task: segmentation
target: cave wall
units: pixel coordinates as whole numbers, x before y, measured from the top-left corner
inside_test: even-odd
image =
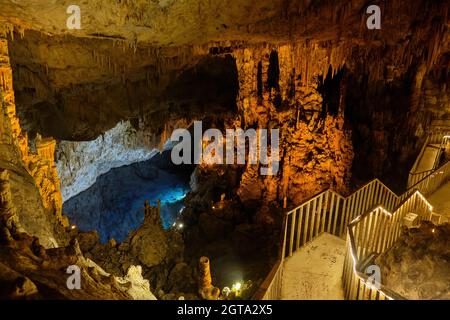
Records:
[[[417,61],[408,65],[402,64],[398,66],[386,66],[384,74],[376,79],[371,79],[370,73],[361,66],[350,70],[347,76],[347,86],[360,90],[349,90],[346,99],[346,111],[349,124],[354,129],[353,142],[356,154],[353,170],[358,179],[365,180],[380,177],[399,192],[404,190],[408,174],[426,138],[432,119],[448,119],[448,57],[444,54],[428,66],[426,57],[419,57]]]
[[[221,56],[208,55],[209,46],[199,46],[189,45],[163,48],[150,45],[131,47],[119,40],[85,39],[75,37],[51,36],[40,34],[34,31],[28,31],[22,38],[18,35],[10,41],[10,52],[15,81],[15,91],[19,107],[18,114],[21,119],[23,127],[32,135],[37,132],[63,140],[93,140],[106,131],[112,128],[120,121],[138,121],[145,116],[153,115],[153,129],[163,129],[165,117],[171,117],[175,114],[186,118],[195,116],[213,108],[226,108],[233,109],[236,89],[232,90],[235,82],[232,61]],[[220,90],[225,87],[231,90]]]
[[[150,159],[158,151],[144,145],[143,141],[139,141],[137,133],[132,127],[130,122],[120,122],[113,128],[107,131],[95,140],[82,142],[64,140],[59,142],[56,152],[57,166],[62,188],[62,199],[65,201],[85,190],[94,184],[97,178],[101,175],[107,173],[110,169]]]
[[[149,282],[142,277],[142,267],[129,264],[123,277],[118,277],[106,272],[93,261],[84,257],[76,240],[68,245],[69,236],[63,228],[67,222],[61,214],[61,195],[54,157],[56,140],[49,138],[35,137],[33,149],[28,144],[28,135],[21,127],[15,111],[15,99],[12,73],[8,51],[8,40],[0,38],[0,204],[0,299],[127,299],[152,300],[156,299],[150,290]],[[66,283],[68,275],[66,270],[69,265],[77,265],[80,269],[82,287],[78,290],[71,290]]]
[[[276,176],[259,176],[259,166],[246,165],[237,194],[244,203],[250,200],[262,202],[265,206],[272,205],[281,206],[284,199],[288,200],[288,206],[294,206],[324,189],[331,187],[342,193],[347,192],[353,155],[350,132],[344,128],[344,110],[341,105],[336,115],[323,110],[323,97],[318,91],[319,81],[317,73],[306,78],[302,70],[309,68],[302,55],[303,45],[293,45],[276,47],[264,46],[257,48],[240,50],[235,53],[239,73],[240,89],[238,103],[242,128],[280,128],[280,173]],[[328,64],[325,60],[317,59],[309,67],[327,71]],[[316,50],[310,54],[318,57],[327,51]],[[263,207],[263,216],[267,218],[268,207]],[[332,65],[336,69],[340,67],[340,62]]]
[[[382,10],[382,30],[368,30],[366,26],[365,1],[290,1],[245,5],[232,2],[225,8],[215,1],[199,4],[196,13],[187,4],[170,3],[166,6],[144,3],[138,5],[121,3],[116,5],[95,1],[83,8],[83,29],[75,31],[61,30],[62,26],[49,30],[50,21],[64,21],[64,13],[58,11],[65,3],[43,7],[31,4],[22,8],[22,15],[18,18],[13,4],[9,3],[1,17],[5,22],[2,32],[14,39],[11,43],[11,56],[19,105],[18,112],[24,127],[32,134],[38,132],[64,140],[93,140],[122,120],[137,119],[150,114],[156,119],[152,125],[162,127],[168,114],[199,114],[212,113],[211,105],[220,105],[221,113],[225,108],[234,111],[235,102],[247,104],[251,97],[240,89],[241,98],[236,99],[234,60],[229,58],[242,50],[261,51],[264,46],[271,49],[286,48],[277,51],[281,62],[290,60],[287,67],[281,66],[279,78],[281,89],[278,99],[285,100],[289,90],[290,72],[300,75],[301,85],[307,87],[315,78],[327,75],[330,68],[332,76],[345,66],[351,91],[346,100],[346,121],[353,130],[356,156],[354,163],[368,163],[368,174],[361,173],[361,179],[386,175],[398,164],[407,168],[423,142],[430,112],[435,116],[443,115],[438,111],[445,102],[439,97],[430,97],[422,104],[423,78],[428,76],[442,58],[448,48],[448,5],[440,2],[395,0],[388,3],[374,1]],[[245,122],[251,122],[257,110],[247,107],[242,115]],[[177,25],[178,10],[182,10],[189,24]],[[397,122],[401,119],[401,131],[389,132],[388,124]],[[43,20],[36,12],[44,13],[50,9],[58,16]],[[101,17],[90,15],[99,4],[106,6]],[[117,20],[117,11],[129,18]],[[138,28],[132,23],[144,22],[145,28]],[[389,108],[398,103],[395,115]],[[240,73],[240,86],[245,81]],[[30,29],[30,20],[36,26]]]
[[[27,133],[21,130],[19,120],[15,112],[16,108],[13,86],[13,80],[8,51],[8,43],[6,39],[0,38],[0,51],[1,107],[1,151],[0,155],[1,167],[9,171],[14,205],[18,210],[18,216],[23,227],[29,234],[37,236],[45,247],[56,247],[64,243],[65,238],[61,227],[67,222],[62,215],[62,205],[59,181],[54,160],[54,140],[38,138],[35,142],[35,150],[29,150]]]
[[[23,126],[32,138],[38,133],[58,139],[56,158],[61,179],[63,201],[91,186],[97,177],[112,168],[148,159],[153,149],[162,149],[174,129],[181,127],[187,128],[192,120],[201,118],[208,113],[232,113],[236,109],[237,77],[234,61],[229,55],[209,54],[209,46],[197,46],[189,45],[171,48],[163,48],[150,46],[135,47],[118,40],[92,39],[82,39],[74,37],[53,37],[30,31],[21,37],[17,33],[10,43],[10,50],[18,108],[17,112]]]
[[[148,160],[164,149],[165,144],[168,140],[173,130],[179,128],[185,128],[189,126],[189,121],[184,119],[180,119],[166,122],[163,132],[156,132],[149,126],[144,124],[145,120],[143,120],[134,127],[130,121],[120,122],[113,128],[104,133],[96,139],[91,141],[67,141],[63,140],[58,142],[56,150],[56,163],[61,183],[61,190],[63,202],[78,194],[93,185],[98,177],[108,172],[112,169],[138,162]]]
[[[425,111],[431,118],[438,119],[450,119],[450,78],[448,75],[448,67],[450,60],[450,56],[447,54],[442,57],[437,67],[432,69],[429,73],[425,75],[421,89],[421,99],[419,102],[419,108]]]

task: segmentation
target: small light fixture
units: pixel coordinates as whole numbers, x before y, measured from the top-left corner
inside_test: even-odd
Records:
[[[178,226],[179,229],[182,229],[184,227],[183,223],[179,223]]]
[[[237,282],[232,285],[232,290],[235,292],[239,292],[241,290],[242,284],[239,282]]]
[[[73,230],[77,229],[76,228],[76,225],[71,225],[70,229]]]
[[[435,234],[435,228],[434,228],[431,230],[433,234],[434,232]]]

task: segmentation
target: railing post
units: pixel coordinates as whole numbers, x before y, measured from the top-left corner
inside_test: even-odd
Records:
[[[296,216],[297,211],[298,210],[294,209],[291,214],[291,220],[290,233],[289,250],[289,256],[292,256],[293,248],[294,234],[295,230]]]

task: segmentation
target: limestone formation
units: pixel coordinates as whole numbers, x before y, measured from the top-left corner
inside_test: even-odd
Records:
[[[199,260],[199,293],[202,298],[208,300],[217,300],[220,295],[220,289],[212,285],[212,281],[210,269],[210,260],[206,257],[201,257]]]
[[[20,225],[12,199],[11,193],[8,170],[0,170],[0,232],[0,236],[3,241],[9,242],[12,240],[11,235],[11,231],[15,233],[24,231],[23,230]]]
[[[9,175],[7,170],[1,170],[0,173],[0,202],[2,210],[1,215],[2,219],[4,219],[4,222],[8,221],[11,217],[15,215],[15,209],[12,202],[11,193],[9,182]]]
[[[24,233],[17,218],[15,210],[12,203],[7,171],[0,171],[0,247],[3,247],[0,251],[0,299],[9,299],[61,298],[70,299],[155,299],[150,290],[148,281],[142,278],[140,267],[131,266],[125,278],[117,278],[105,272],[96,264],[83,256],[77,242],[65,247],[46,249],[39,244],[39,240]],[[70,290],[66,284],[67,274],[65,270],[71,265],[80,266],[83,285],[80,290]]]
[[[255,125],[261,128],[280,128],[281,139],[280,143],[282,172],[276,176],[260,177],[256,166],[248,165],[243,175],[238,193],[242,201],[259,200],[267,205],[274,204],[281,207],[286,197],[290,206],[294,206],[324,189],[331,187],[340,192],[347,192],[353,156],[351,133],[344,128],[344,105],[340,101],[336,115],[324,113],[323,98],[318,91],[318,82],[311,80],[296,81],[301,75],[302,66],[295,64],[300,62],[291,60],[300,48],[293,46],[281,46],[271,48],[247,49],[235,52],[237,65],[239,70],[240,92],[237,105],[241,111],[241,123],[246,127]],[[261,213],[259,220],[270,224],[273,219]],[[278,79],[272,79],[270,74],[279,69]],[[258,90],[258,81],[262,81],[263,85]],[[317,55],[323,54],[319,49]],[[338,63],[334,68],[339,68]]]
[[[148,267],[152,267],[161,263],[167,254],[168,247],[166,237],[160,221],[160,208],[156,207],[146,206],[145,219],[143,226],[133,233],[130,237],[130,248],[132,252],[139,260],[142,264]]]
[[[381,280],[382,284],[393,290],[407,299],[420,300],[450,299],[450,262],[448,259],[450,249],[448,245],[450,240],[450,227],[449,223],[437,226],[425,221],[420,227],[404,232],[399,240],[391,248],[376,259],[376,263],[381,267]]]
[[[150,291],[149,281],[143,278],[142,273],[142,266],[137,266],[131,265],[129,268],[125,277],[116,279],[117,281],[125,287],[127,287],[127,293],[135,300],[156,300],[155,296]]]
[[[58,176],[54,159],[55,145],[55,140],[49,138],[43,139],[38,135],[35,142],[36,146],[36,153],[30,152],[28,144],[28,136],[26,132],[22,132],[16,112],[15,100],[13,86],[13,77],[9,59],[8,48],[8,43],[6,39],[0,38],[0,71],[2,103],[2,111],[5,110],[10,122],[11,130],[14,143],[19,151],[23,162],[27,170],[34,179],[37,186],[40,192],[44,206],[55,214],[60,223],[67,227],[67,220],[62,217],[62,201],[60,189],[60,182]]]
[[[161,132],[148,126],[148,120],[146,118],[140,119],[137,128],[129,121],[120,122],[116,126],[99,136],[95,140],[87,141],[68,141],[64,140],[58,142],[56,153],[56,163],[59,175],[61,179],[63,202],[87,189],[95,183],[97,177],[110,171],[111,169],[134,163],[148,160],[156,154],[165,149],[164,145],[170,137],[173,130],[189,126],[189,121],[185,119],[175,119],[170,121],[164,125],[164,130]]]
[[[256,288],[277,259],[285,212],[327,188],[345,195],[368,179],[387,177],[398,188],[421,147],[432,119],[449,117],[450,14],[448,1],[408,0],[375,1],[382,9],[382,30],[367,29],[367,0],[281,0],[265,1],[243,0],[142,0],[128,1],[89,0],[82,3],[82,29],[70,31],[65,23],[69,1],[0,0],[0,296],[12,298],[122,299],[151,297],[150,288],[164,299],[183,297],[217,299],[221,292],[211,282],[210,259],[225,266],[239,262],[243,276]],[[61,203],[91,187],[112,169],[151,158],[156,152],[174,146],[167,142],[175,128],[190,128],[194,120],[203,120],[204,128],[231,129],[280,129],[279,169],[275,175],[261,175],[261,164],[214,165],[205,162],[197,166],[192,177],[192,190],[185,199],[177,228],[162,229],[159,202],[156,208],[145,202],[143,224],[124,238],[80,232],[80,225],[69,229]],[[418,266],[422,273],[407,270],[407,286],[414,280],[427,280],[414,290],[413,297],[445,297],[445,286],[428,282],[434,271],[448,275],[430,262],[434,259],[414,240],[406,240],[417,252],[406,251],[407,264]],[[85,287],[80,291],[67,291],[64,269],[70,264],[80,266]],[[96,229],[100,220],[112,226],[117,220],[102,216],[98,209],[79,212],[80,221],[91,218]],[[216,286],[231,287],[224,268],[214,270]],[[391,266],[401,254],[395,249],[385,257]],[[106,193],[117,186],[98,183],[95,187]],[[104,203],[93,197],[79,201],[100,206]],[[200,280],[196,286],[196,267],[200,256]],[[413,260],[422,254],[428,261],[423,265]],[[358,203],[343,208],[347,213]],[[432,242],[430,235],[420,239]],[[291,234],[291,242],[300,240]]]
[[[145,215],[143,224],[136,230],[130,233],[124,241],[111,245],[111,241],[103,244],[99,242],[99,235],[95,232],[81,232],[73,236],[79,240],[81,250],[85,256],[94,261],[106,272],[116,275],[121,275],[125,278],[129,277],[130,267],[138,265],[145,280],[139,286],[146,286],[147,279],[153,292],[158,292],[158,298],[165,299],[170,297],[174,298],[181,293],[185,293],[191,296],[195,294],[192,272],[189,266],[183,262],[184,247],[180,234],[174,230],[163,230],[160,218],[160,208],[151,206],[146,202],[143,207]],[[135,269],[130,269],[133,274]]]

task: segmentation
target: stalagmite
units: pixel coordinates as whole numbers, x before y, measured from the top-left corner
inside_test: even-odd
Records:
[[[217,300],[220,295],[220,289],[212,285],[212,281],[210,269],[210,260],[206,257],[201,257],[199,261],[199,293],[201,297],[207,300]]]

